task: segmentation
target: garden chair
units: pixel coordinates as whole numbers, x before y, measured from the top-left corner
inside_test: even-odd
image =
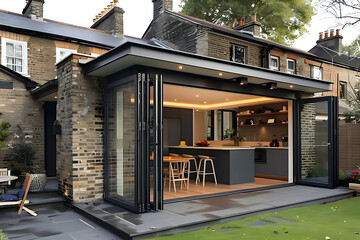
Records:
[[[0,169],[0,176],[9,176],[10,174],[10,170],[7,169],[7,168],[4,168]],[[8,185],[12,184],[9,182],[7,183],[0,183],[0,188],[1,188],[3,188],[5,193],[7,193],[7,189]],[[1,189],[0,189],[0,193],[1,193]]]
[[[22,210],[24,210],[33,216],[37,216],[36,212],[24,206],[24,205],[29,203],[29,200],[26,200],[29,190],[31,182],[33,177],[32,175],[28,173],[25,178],[24,184],[23,185],[23,189],[19,190],[17,195],[2,195],[0,198],[7,199],[9,200],[4,201],[0,201],[0,206],[8,206],[17,205],[18,207],[17,213],[21,215]]]

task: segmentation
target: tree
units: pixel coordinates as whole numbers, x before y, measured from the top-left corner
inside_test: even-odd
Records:
[[[321,4],[325,11],[331,14],[338,20],[341,25],[343,25],[343,28],[347,26],[353,26],[360,23],[360,0],[321,0]]]
[[[355,40],[350,43],[351,44],[345,45],[343,46],[343,50],[349,52],[349,55],[352,56],[360,56],[360,35],[358,35],[358,36]]]
[[[290,45],[300,36],[307,32],[306,28],[309,24],[312,17],[315,13],[311,0],[226,0],[181,0],[183,5],[182,12],[185,14],[203,19],[215,23],[228,26],[231,26],[235,18],[239,19],[255,13],[257,14],[257,19],[262,25],[262,36],[280,43]]]

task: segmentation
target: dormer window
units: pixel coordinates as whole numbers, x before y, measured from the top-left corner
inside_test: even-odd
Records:
[[[238,45],[232,44],[230,46],[230,60],[236,62],[245,64],[246,62],[246,47]]]
[[[12,40],[13,39],[2,38],[1,45],[2,43],[2,58],[1,56],[2,61],[2,65],[6,66],[12,70],[24,75],[28,74],[27,59],[27,42]]]
[[[270,59],[269,69],[279,71],[279,57],[273,56],[271,56]]]

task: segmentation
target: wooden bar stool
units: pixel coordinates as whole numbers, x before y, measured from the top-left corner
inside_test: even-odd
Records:
[[[201,159],[200,160],[198,168],[196,180],[196,185],[199,180],[200,183],[200,178],[199,176],[200,174],[203,175],[203,186],[205,186],[205,176],[208,175],[212,175],[214,176],[215,184],[217,184],[216,173],[215,175],[215,170],[212,158],[208,156],[200,155],[197,156]],[[212,167],[212,172],[206,172],[206,166],[207,162],[210,162]],[[203,162],[203,168],[201,171],[201,165]]]
[[[198,167],[196,159],[193,155],[183,154],[182,156],[185,158],[189,158],[189,165],[185,171],[186,174],[187,172],[190,176],[191,173],[196,173],[196,175],[198,171]],[[191,161],[193,161],[195,168],[195,170],[191,170]]]

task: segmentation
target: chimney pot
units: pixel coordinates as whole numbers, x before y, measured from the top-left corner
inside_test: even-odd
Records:
[[[336,29],[336,35],[339,36],[340,34],[340,29]]]
[[[330,37],[334,37],[334,29],[331,29],[330,32]]]
[[[251,16],[252,21],[254,21],[255,23],[256,19],[256,13],[253,13]]]
[[[323,32],[320,32],[319,35],[319,40],[322,40],[323,38]]]
[[[325,38],[324,36],[325,39],[329,37],[329,35],[328,31],[325,31]]]

